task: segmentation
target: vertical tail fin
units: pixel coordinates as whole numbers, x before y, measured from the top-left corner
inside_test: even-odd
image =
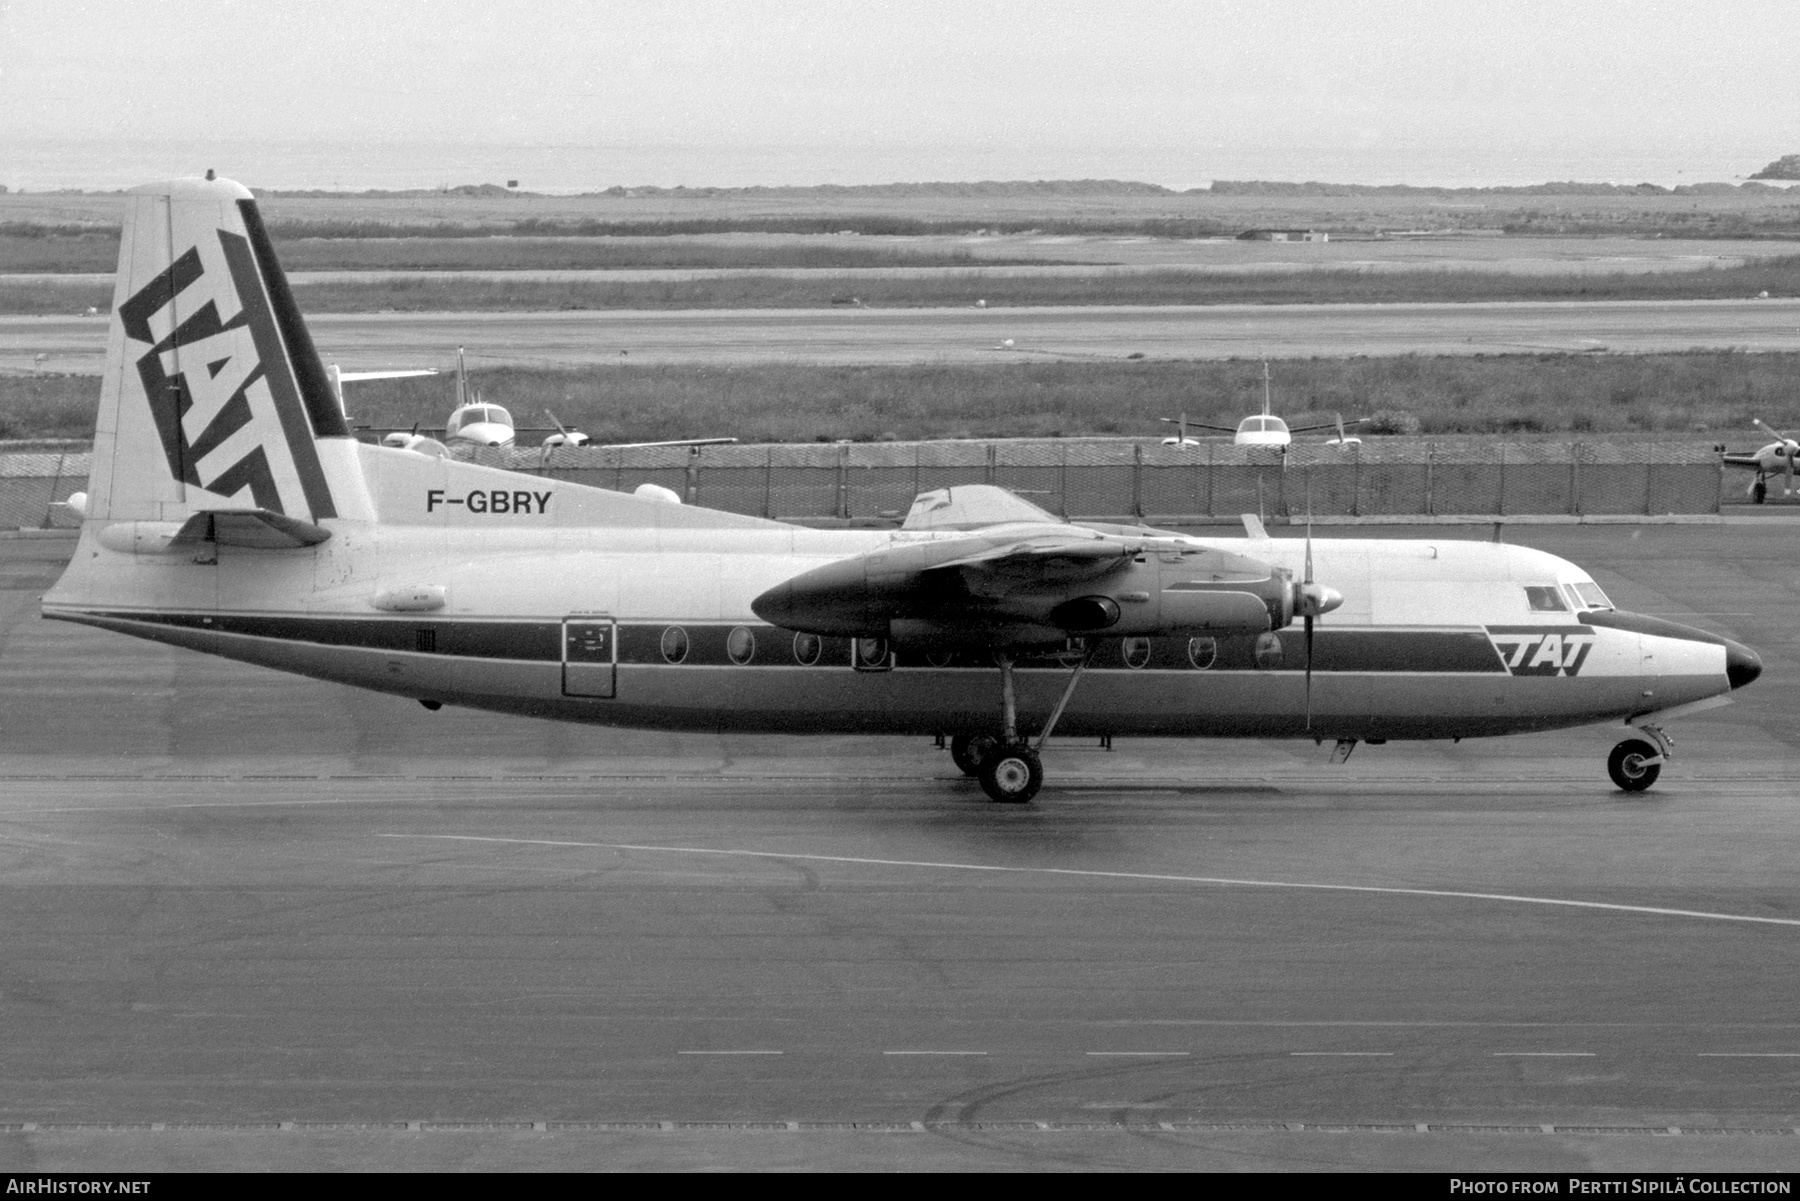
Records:
[[[308,521],[342,517],[367,518],[371,510],[349,430],[249,191],[231,180],[185,179],[139,187],[128,194],[98,423],[88,513],[91,520],[179,521],[200,510],[259,509]]]

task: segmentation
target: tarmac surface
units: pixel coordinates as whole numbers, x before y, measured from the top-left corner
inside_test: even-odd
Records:
[[[1585,564],[1621,606],[1717,629],[1759,650],[1766,672],[1730,706],[1671,724],[1679,755],[1648,795],[1614,793],[1603,770],[1617,727],[1467,743],[1367,746],[1338,768],[1312,743],[1120,740],[1115,751],[1060,740],[1045,754],[1050,783],[1030,807],[993,807],[926,740],[723,736],[589,729],[445,708],[441,711],[38,618],[37,601],[73,548],[67,538],[0,541],[0,1171],[234,1168],[1009,1168],[1792,1170],[1800,1167],[1800,802],[1795,793],[1800,526],[1765,520],[1712,526],[1509,526],[1505,535]]]
[[[1734,301],[1526,302],[1451,304],[1151,306],[928,309],[707,310],[320,314],[307,319],[322,356],[349,369],[445,364],[459,345],[482,363],[559,366],[607,363],[669,364],[990,362],[1021,357],[1198,359],[1367,355],[1574,352],[1642,353],[1730,347],[1751,351],[1800,351],[1800,299]],[[106,317],[0,317],[0,369],[98,374],[104,364]]]

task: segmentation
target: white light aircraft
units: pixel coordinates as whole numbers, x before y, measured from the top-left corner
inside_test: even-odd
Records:
[[[1464,738],[1620,721],[1639,732],[1612,748],[1610,776],[1627,791],[1650,785],[1670,751],[1663,722],[1722,702],[1762,670],[1752,650],[1702,630],[1616,610],[1581,567],[1542,552],[1486,542],[1272,539],[1250,518],[1248,538],[1199,538],[1137,527],[1068,524],[995,487],[961,486],[922,493],[899,530],[817,530],[358,443],[338,405],[248,191],[233,182],[192,179],[147,186],[129,193],[92,474],[77,552],[41,605],[47,616],[420,701],[588,723],[678,729],[949,736],[954,759],[997,801],[1028,801],[1043,781],[1040,754],[1049,735],[1331,738],[1340,760],[1361,740]]]
[[[1724,464],[1752,468],[1756,473],[1746,493],[1753,503],[1761,504],[1767,499],[1770,480],[1777,480],[1777,498],[1789,500],[1800,500],[1800,491],[1796,491],[1795,481],[1796,461],[1800,456],[1800,442],[1772,428],[1758,418],[1752,418],[1754,424],[1777,440],[1752,453],[1726,453],[1722,456]]]
[[[1360,438],[1346,434],[1346,424],[1338,413],[1332,422],[1293,427],[1271,412],[1269,367],[1265,360],[1262,367],[1265,389],[1264,402],[1261,413],[1247,416],[1234,427],[1226,427],[1188,420],[1185,412],[1176,418],[1159,418],[1163,423],[1177,425],[1177,435],[1163,439],[1163,445],[1196,446],[1201,442],[1189,434],[1189,427],[1233,434],[1233,445],[1264,447],[1282,451],[1291,445],[1293,435],[1335,428],[1337,436],[1327,440],[1326,446],[1360,445]],[[1367,423],[1367,417],[1347,423],[1352,426]]]

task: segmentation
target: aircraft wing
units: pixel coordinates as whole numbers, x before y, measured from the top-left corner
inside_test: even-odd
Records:
[[[352,427],[354,433],[373,435],[377,437],[392,433],[421,434],[441,438],[446,432],[445,427],[410,426],[400,427],[377,427],[366,425],[356,425]]]
[[[1168,424],[1183,425],[1190,428],[1210,430],[1223,433],[1234,434],[1238,431],[1236,426],[1222,426],[1189,419],[1185,421],[1171,418],[1160,418],[1161,421]]]
[[[610,448],[644,448],[686,446],[699,446],[737,444],[739,440],[734,437],[712,437],[704,438],[681,439],[631,443],[613,443],[597,444]]]
[[[1751,453],[1727,453],[1722,456],[1722,461],[1728,465],[1760,469],[1762,465],[1760,455]]]
[[[419,377],[439,374],[436,369],[408,369],[404,370],[355,372],[338,370],[335,374],[338,380],[344,382],[352,382],[369,380]]]
[[[1339,422],[1335,421],[1302,426],[1289,426],[1289,434],[1298,434],[1337,429]],[[1341,423],[1345,430],[1360,425],[1369,423],[1370,418],[1363,418]]]

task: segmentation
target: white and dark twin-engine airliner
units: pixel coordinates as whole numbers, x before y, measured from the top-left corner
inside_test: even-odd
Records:
[[[939,735],[995,801],[1029,801],[1043,781],[1040,753],[1049,735],[1332,739],[1341,758],[1360,740],[1452,739],[1612,722],[1636,729],[1609,756],[1611,779],[1624,790],[1647,788],[1670,751],[1662,721],[1721,703],[1762,670],[1752,650],[1709,632],[1617,610],[1582,568],[1540,551],[1479,541],[1271,539],[1250,519],[1245,538],[1201,538],[1141,527],[1069,524],[996,487],[927,491],[898,530],[820,530],[546,479],[355,441],[246,189],[230,181],[191,179],[140,187],[128,199],[91,480],[77,552],[42,606],[45,615],[416,700],[577,722],[693,730]]]

